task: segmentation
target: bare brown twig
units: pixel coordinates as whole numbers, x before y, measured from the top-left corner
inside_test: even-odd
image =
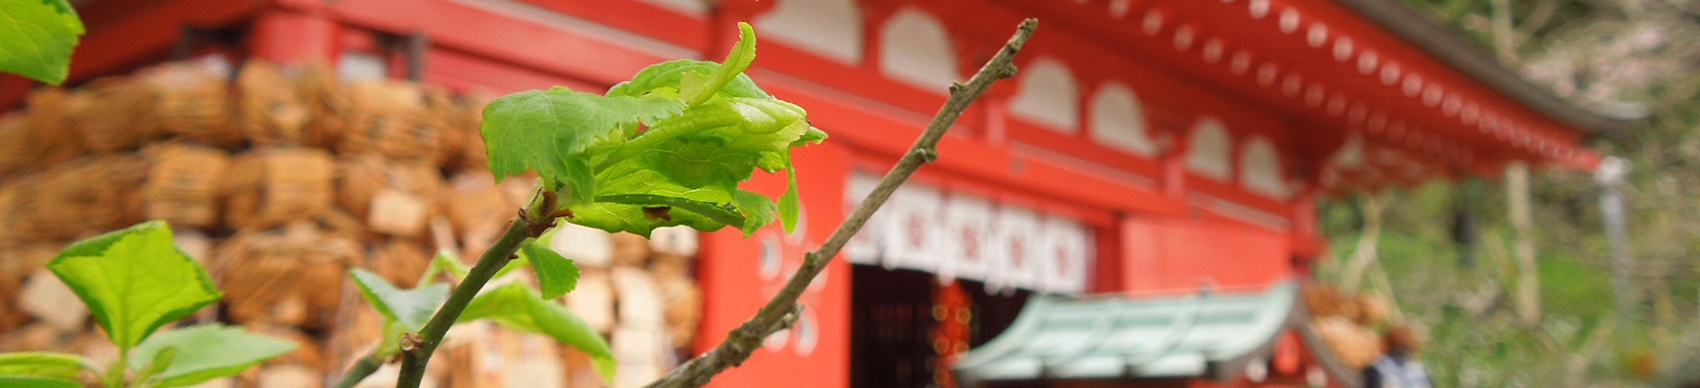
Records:
[[[747,360],[766,337],[790,325],[801,306],[796,303],[805,288],[887,200],[921,165],[933,161],[937,156],[936,146],[958,117],[995,81],[1012,77],[1017,73],[1012,59],[1037,29],[1037,19],[1028,19],[1021,23],[1013,38],[966,83],[955,83],[950,89],[950,97],[912,147],[853,212],[818,249],[807,254],[803,264],[780,292],[776,295],[750,319],[729,333],[727,338],[714,349],[674,369],[661,379],[649,384],[648,388],[692,387],[705,385],[716,375]]]

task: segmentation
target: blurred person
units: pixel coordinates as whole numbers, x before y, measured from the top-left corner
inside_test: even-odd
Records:
[[[1396,324],[1382,337],[1385,351],[1381,357],[1363,371],[1364,388],[1431,388],[1433,383],[1423,364],[1414,357],[1419,347],[1418,340],[1412,329],[1403,324]]]

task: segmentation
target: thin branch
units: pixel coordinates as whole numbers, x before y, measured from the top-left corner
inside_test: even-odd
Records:
[[[1028,19],[1021,23],[1013,38],[966,83],[954,83],[950,89],[950,97],[912,147],[820,248],[805,255],[805,262],[789,280],[785,287],[750,319],[729,333],[727,339],[714,349],[674,369],[661,379],[646,386],[652,388],[694,387],[704,385],[716,375],[747,360],[766,337],[790,325],[800,308],[796,302],[805,288],[887,200],[921,165],[933,161],[937,156],[936,146],[955,121],[993,82],[1014,76],[1016,72],[1012,59],[1037,29],[1037,19]]]
[[[357,363],[352,366],[335,386],[337,388],[352,388],[378,370],[384,363],[385,359],[377,353],[374,348],[374,352],[360,358]]]
[[[531,207],[521,211],[504,234],[486,251],[420,333],[410,333],[402,339],[402,365],[396,388],[417,388],[423,379],[428,362],[451,326],[455,323],[474,297],[495,274],[512,259],[524,241],[536,237],[553,224],[555,220],[546,209],[553,208],[553,200],[533,201]],[[546,200],[551,192],[543,191]]]

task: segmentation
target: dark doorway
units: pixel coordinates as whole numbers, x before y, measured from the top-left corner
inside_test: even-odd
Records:
[[[851,386],[858,388],[890,387],[899,388],[937,387],[939,353],[934,346],[933,336],[939,323],[934,313],[938,287],[936,275],[913,270],[890,270],[876,266],[856,265],[853,271],[851,349]],[[987,292],[981,283],[964,281],[958,284],[970,297],[972,315],[969,326],[969,344],[978,346],[995,337],[1013,322],[1031,292],[1023,291]]]

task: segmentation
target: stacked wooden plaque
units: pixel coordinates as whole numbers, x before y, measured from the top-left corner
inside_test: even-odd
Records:
[[[107,361],[116,355],[74,295],[42,266],[70,242],[152,219],[167,220],[176,232],[179,247],[206,266],[227,298],[189,320],[233,324],[300,343],[298,350],[235,378],[210,382],[209,387],[322,387],[371,347],[381,334],[379,316],[361,300],[346,271],[366,267],[404,288],[416,285],[436,251],[454,252],[469,262],[493,242],[534,189],[533,178],[508,178],[499,183],[484,168],[485,150],[477,129],[486,95],[457,95],[433,86],[391,81],[344,84],[324,67],[287,68],[250,61],[232,78],[195,64],[167,64],[126,76],[99,79],[73,90],[43,88],[32,92],[23,110],[0,115],[0,351],[45,350],[76,352]],[[659,376],[693,340],[701,313],[701,295],[693,279],[696,231],[671,229],[656,232],[654,240],[568,226],[549,243],[583,268],[579,288],[561,301],[610,338],[620,366],[614,387],[636,386]],[[454,329],[433,367],[428,387],[602,387],[587,355],[544,338],[481,322]],[[393,378],[393,368],[385,368],[368,386]],[[527,275],[499,281],[534,281]]]

